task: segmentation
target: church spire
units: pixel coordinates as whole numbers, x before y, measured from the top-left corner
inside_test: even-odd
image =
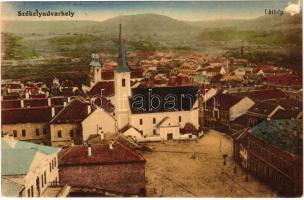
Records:
[[[130,72],[130,71],[127,64],[126,52],[125,47],[124,40],[122,38],[121,23],[119,26],[119,50],[118,65],[116,69],[117,72]]]

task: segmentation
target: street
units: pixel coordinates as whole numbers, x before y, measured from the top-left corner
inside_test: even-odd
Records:
[[[154,197],[166,196],[167,197],[274,197],[277,195],[271,189],[252,176],[248,175],[248,182],[246,182],[246,172],[238,165],[236,166],[233,160],[233,144],[232,139],[225,135],[210,129],[199,141],[185,142],[168,141],[164,144],[160,143],[151,143],[147,145],[155,150],[152,152],[144,152],[143,154],[147,161],[146,166],[147,190],[147,196]],[[226,161],[224,166],[224,156]]]

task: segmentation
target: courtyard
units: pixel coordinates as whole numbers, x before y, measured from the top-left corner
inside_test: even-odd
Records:
[[[275,197],[276,193],[270,188],[262,183],[257,179],[249,175],[246,182],[246,172],[237,164],[233,161],[233,143],[232,139],[222,133],[212,130],[205,132],[204,136],[196,141],[188,141],[182,142],[170,141],[166,141],[165,144],[161,143],[151,143],[147,145],[153,149],[153,152],[144,152],[143,154],[147,161],[146,166],[146,172],[147,184],[146,188],[148,197]],[[226,161],[224,166],[224,155],[226,155]]]

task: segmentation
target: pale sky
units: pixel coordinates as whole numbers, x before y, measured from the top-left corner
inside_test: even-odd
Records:
[[[260,1],[262,0],[250,1],[190,1],[170,2],[166,1],[156,2],[142,2],[107,2],[103,1],[95,2],[63,2],[8,2],[2,3],[2,19],[27,20],[89,20],[100,21],[120,15],[127,15],[147,13],[152,13],[165,15],[177,19],[181,20],[198,21],[220,19],[248,19],[258,17],[264,15],[265,9],[279,9],[283,10],[287,7],[289,2],[293,3],[297,0],[278,0]],[[75,16],[73,18],[67,17],[17,17],[17,11],[35,11],[35,9],[42,11],[71,11],[75,12]]]

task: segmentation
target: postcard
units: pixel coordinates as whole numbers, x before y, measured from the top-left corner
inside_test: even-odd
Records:
[[[6,1],[1,4],[1,197],[178,197],[206,197],[211,198],[234,197],[266,198],[289,197],[301,197],[303,192],[303,135],[302,34],[303,28],[301,0],[253,1],[226,1]]]

